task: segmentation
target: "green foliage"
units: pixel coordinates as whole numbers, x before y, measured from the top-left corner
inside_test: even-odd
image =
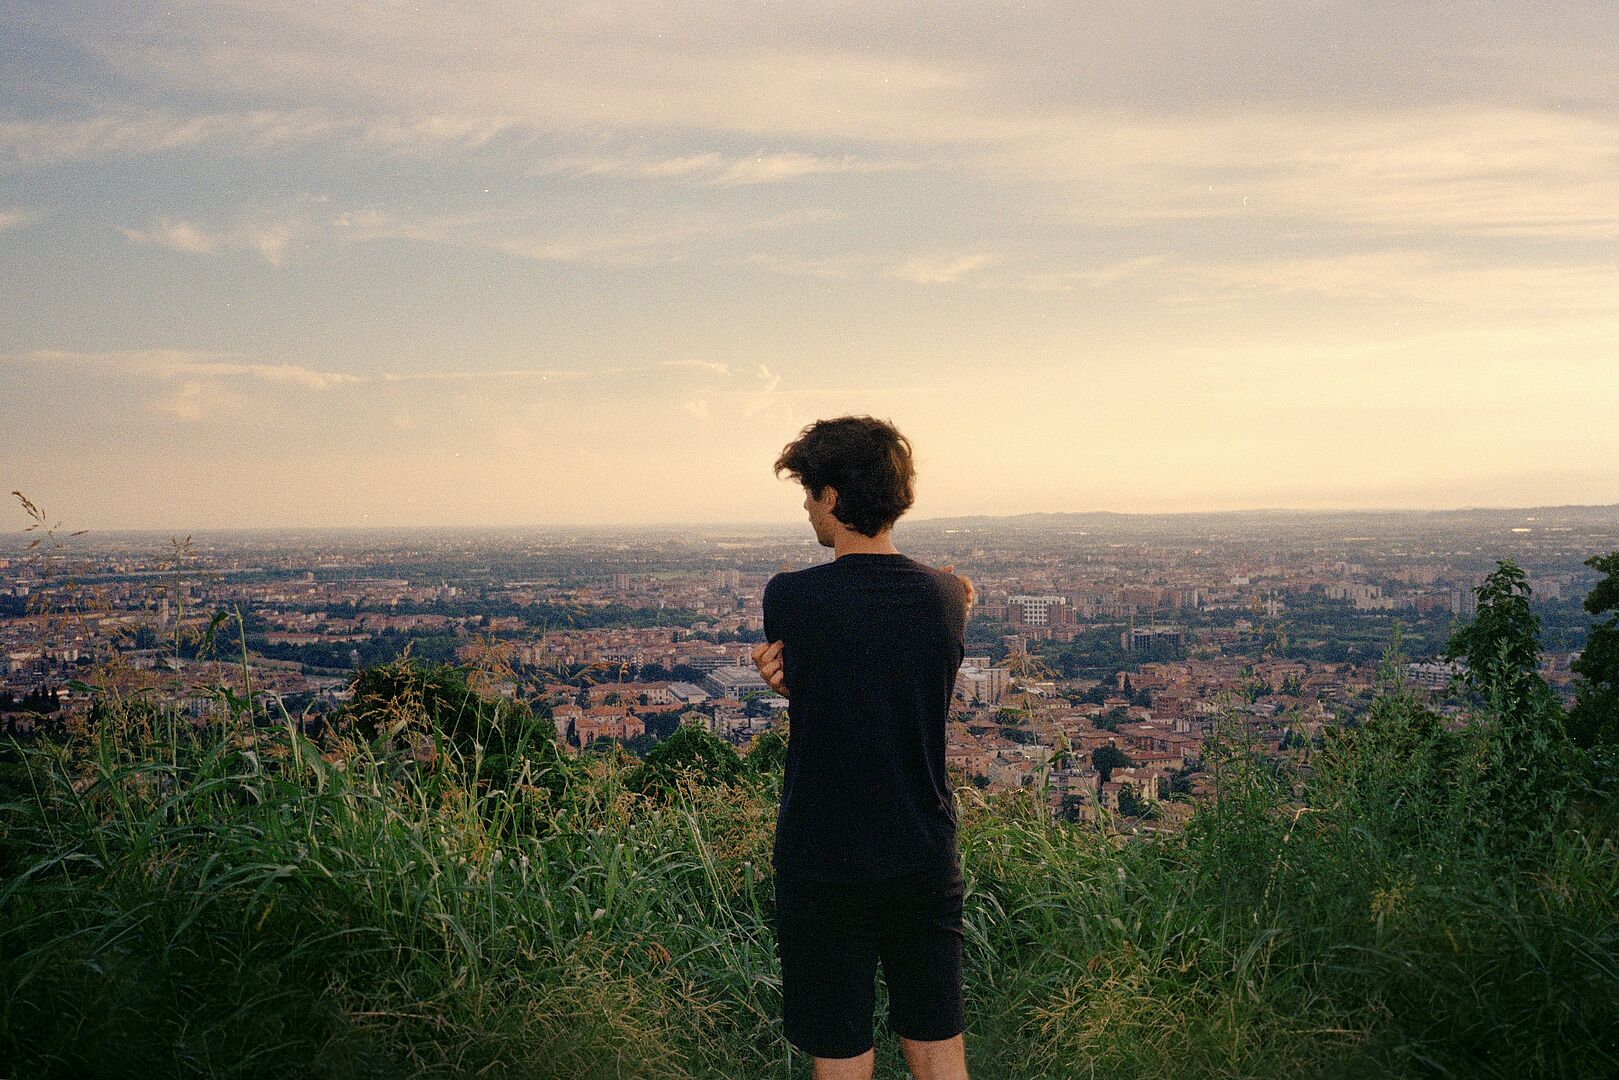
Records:
[[[1151,804],[1138,795],[1133,786],[1127,785],[1120,788],[1118,794],[1118,804],[1120,813],[1126,816],[1151,820],[1157,816]]]
[[[1089,627],[1081,630],[1069,643],[1048,643],[1042,654],[1044,661],[1066,678],[1092,678],[1105,680],[1100,690],[1105,694],[1111,692],[1120,671],[1134,665],[1140,658],[1121,646],[1118,629],[1111,627]]]
[[[1503,560],[1476,590],[1477,610],[1473,620],[1455,631],[1448,642],[1445,657],[1466,662],[1465,685],[1481,698],[1499,697],[1501,706],[1514,712],[1539,711],[1549,703],[1556,707],[1549,689],[1537,673],[1540,652],[1539,621],[1530,607],[1530,591],[1524,571],[1509,560]]]
[[[7,1005],[0,1050],[8,1075],[414,1076],[468,1074],[549,1078],[683,1077],[699,1047],[762,1045],[769,990],[754,977],[772,953],[752,860],[763,866],[769,847],[755,804],[730,795],[630,819],[619,767],[609,761],[555,803],[531,788],[487,791],[453,754],[434,775],[401,772],[367,742],[324,753],[291,723],[255,731],[239,716],[206,731],[137,701],[108,704],[104,725],[81,739],[22,748],[22,777],[7,776],[0,823],[0,995]],[[700,957],[702,992],[681,987],[677,958]],[[736,1007],[721,1018],[708,995]],[[716,844],[740,854],[721,861]]]
[[[483,786],[501,788],[520,783],[543,789],[557,799],[574,779],[574,765],[556,741],[555,727],[549,717],[536,717],[525,703],[481,696],[468,685],[466,670],[451,665],[417,662],[407,653],[394,661],[358,671],[349,703],[333,717],[334,735],[351,732],[368,741],[379,755],[418,762],[431,768],[445,755],[466,761]]]
[[[1471,847],[1487,829],[1496,825],[1477,804],[1477,757],[1469,755],[1464,737],[1447,729],[1439,716],[1415,693],[1400,687],[1388,687],[1375,698],[1363,722],[1353,729],[1327,729],[1322,748],[1312,761],[1312,781],[1322,798],[1388,852],[1423,852],[1424,846],[1436,841],[1442,846],[1464,841]],[[1396,652],[1394,663],[1404,662]]]
[[[619,745],[569,763],[573,780],[555,796],[520,780],[498,791],[450,739],[434,771],[400,769],[381,740],[318,748],[291,721],[255,729],[238,696],[228,721],[200,730],[151,702],[103,700],[96,726],[21,747],[0,771],[0,1059],[14,1075],[414,1076],[461,1075],[692,1080],[803,1075],[808,1065],[782,1041],[769,857],[775,795],[758,784],[680,784],[664,799],[637,798]],[[1450,726],[1400,685],[1398,652],[1391,653],[1367,724],[1326,741],[1306,778],[1274,760],[1239,718],[1224,718],[1204,750],[1215,799],[1201,802],[1183,833],[1118,837],[1052,820],[1038,791],[960,792],[967,1043],[974,1074],[1016,1080],[1065,1080],[1073,1075],[1277,1078],[1607,1076],[1619,1071],[1619,809],[1599,803],[1577,822],[1541,815],[1534,839],[1494,840],[1524,809],[1498,796],[1518,767],[1489,749],[1520,720],[1487,698],[1468,722]],[[876,1076],[904,1076],[896,1040],[879,1023]],[[463,700],[451,678],[436,708],[502,711],[498,703]],[[702,732],[674,734],[708,765]],[[428,688],[394,672],[391,687],[429,698]],[[771,755],[783,745],[764,734],[747,756]],[[441,724],[406,717],[405,731],[441,731]]]
[[[457,742],[491,722],[495,706],[482,700],[469,688],[464,670],[445,664],[419,664],[407,656],[390,663],[360,670],[352,686],[352,697],[337,719],[338,726],[349,719],[358,733],[369,740],[384,739],[412,728],[437,730]]]
[[[1107,783],[1114,768],[1126,768],[1133,767],[1134,763],[1123,750],[1112,744],[1108,744],[1093,749],[1090,756],[1092,768],[1098,772],[1102,781]]]
[[[1488,806],[1481,813],[1503,843],[1532,842],[1556,827],[1573,793],[1569,778],[1582,767],[1577,750],[1569,740],[1561,706],[1539,673],[1539,622],[1529,607],[1530,590],[1523,571],[1507,559],[1475,590],[1479,603],[1475,620],[1453,632],[1445,656],[1466,661],[1465,684],[1480,700],[1467,734],[1474,789]]]
[[[1116,733],[1119,724],[1129,721],[1129,714],[1127,708],[1120,706],[1114,706],[1095,718],[1094,724],[1097,729]]]
[[[757,734],[751,742],[744,757],[744,762],[748,772],[759,778],[781,774],[785,768],[789,737],[783,730],[772,728]]]
[[[1110,695],[1109,682],[1104,679],[1084,692],[1080,697],[1080,702],[1098,705],[1104,705]]]
[[[1594,617],[1584,648],[1571,667],[1578,678],[1576,701],[1568,720],[1569,735],[1581,747],[1619,747],[1619,550],[1603,556],[1593,557],[1584,564],[1604,574],[1584,600],[1584,610]]]
[[[684,724],[650,752],[625,778],[626,788],[664,801],[675,795],[682,777],[699,786],[711,787],[735,782],[743,775],[744,762],[729,743],[695,724]]]
[[[1213,794],[1210,804],[1194,814],[1186,829],[1187,842],[1206,855],[1197,862],[1198,889],[1224,918],[1238,918],[1261,907],[1267,901],[1277,858],[1288,832],[1290,776],[1283,771],[1286,767],[1267,758],[1263,744],[1238,716],[1220,717],[1214,731],[1205,739],[1203,754]]]

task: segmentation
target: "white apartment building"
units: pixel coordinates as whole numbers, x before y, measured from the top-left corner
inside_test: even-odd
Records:
[[[1019,608],[1021,612],[1021,620],[1025,625],[1043,627],[1049,625],[1049,612],[1052,607],[1069,604],[1068,597],[1060,595],[1020,595],[1010,596],[1007,602],[1009,606]]]

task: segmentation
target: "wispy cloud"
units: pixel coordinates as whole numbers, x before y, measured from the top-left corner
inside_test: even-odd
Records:
[[[368,381],[368,377],[349,373],[319,370],[300,365],[244,362],[226,353],[170,349],[99,351],[40,349],[5,355],[0,358],[11,362],[51,365],[82,365],[101,368],[107,374],[141,376],[166,381],[185,378],[227,379],[245,378],[318,390]]]
[[[164,218],[146,229],[120,228],[124,236],[133,242],[141,244],[153,244],[174,250],[196,254],[208,254],[218,250],[222,242],[221,236],[207,232],[184,220],[173,220]]]
[[[277,220],[250,220],[222,229],[210,229],[183,218],[162,217],[143,228],[119,227],[119,232],[134,244],[156,246],[191,254],[206,255],[228,250],[240,250],[255,253],[272,266],[284,266],[290,244],[300,233],[307,234],[310,230],[309,223],[300,217]]]
[[[1154,276],[1170,290],[1173,299],[1185,303],[1221,302],[1263,295],[1313,295],[1331,300],[1491,311],[1619,311],[1619,263],[1538,263],[1505,265],[1468,260],[1415,250],[1391,250],[1293,259],[1266,259],[1241,262],[1162,264]]]
[[[821,208],[804,208],[763,215],[742,215],[695,211],[658,223],[649,222],[555,235],[516,236],[475,229],[447,230],[441,234],[444,239],[545,262],[586,262],[623,265],[644,265],[689,259],[702,244],[759,233],[792,229],[838,221],[841,216],[837,211]]]
[[[561,383],[590,378],[592,373],[584,371],[552,368],[504,368],[500,369],[455,369],[415,372],[387,372],[361,377],[361,381],[388,383],[441,382],[535,381]]]
[[[1147,255],[1097,267],[1060,270],[1009,270],[994,276],[980,278],[976,283],[982,288],[1018,290],[1037,293],[1046,292],[1070,292],[1081,288],[1100,289],[1127,282],[1139,283],[1156,279],[1155,269],[1165,262],[1166,257],[1161,255]]]
[[[724,363],[691,359],[661,361],[659,366],[665,368],[675,368],[702,371],[721,376],[728,376],[731,372],[731,366]]]
[[[679,359],[588,369],[546,367],[450,368],[416,371],[376,371],[361,373],[324,370],[296,364],[249,362],[227,353],[171,349],[104,351],[41,349],[0,355],[0,361],[23,364],[90,367],[112,376],[133,376],[166,382],[248,380],[320,391],[349,386],[420,383],[550,382],[557,384],[682,372],[743,381],[750,385],[740,390],[709,386],[704,392],[749,396],[773,393],[781,379],[763,364],[741,371],[726,363],[689,359]]]
[[[20,209],[13,208],[9,209],[0,209],[0,233],[14,228],[19,227],[28,221],[31,215]]]
[[[708,421],[719,415],[728,419],[755,417],[782,404],[777,392],[783,379],[764,364],[759,362],[746,375],[751,384],[729,389],[710,390],[701,396],[685,399],[680,406],[683,412],[699,420]],[[716,409],[712,401],[713,397],[722,397],[727,400],[723,409]],[[725,373],[730,374],[728,366]]]
[[[121,227],[119,231],[133,243],[157,246],[192,254],[211,254],[224,249],[244,249],[256,252],[272,265],[279,266],[283,264],[286,245],[291,233],[291,227],[287,225],[213,233],[183,219],[163,218],[144,229]]]
[[[186,381],[172,392],[147,402],[145,406],[147,411],[191,423],[220,419],[240,414],[248,404],[246,399],[216,382],[206,381]]]
[[[1574,237],[1619,234],[1619,121],[1547,110],[1411,107],[1364,113],[1273,111],[1198,117],[1096,109],[1032,119],[1020,135],[1009,131],[982,158],[984,165],[1065,191],[1071,215],[1086,222],[1190,222],[1214,219],[1288,221],[1301,228],[1314,221],[1339,233],[1351,226],[1373,235],[1431,232],[1504,237]]]
[[[0,168],[32,168],[71,161],[174,150],[225,141],[251,151],[282,145],[301,143],[355,126],[348,122],[332,119],[321,110],[309,109],[182,114],[160,109],[116,109],[80,117],[57,116],[34,119],[0,119]]]
[[[923,284],[946,284],[956,282],[972,272],[997,260],[999,256],[993,253],[978,252],[958,255],[912,258],[889,269],[889,276]]]
[[[341,214],[332,219],[327,236],[356,241],[403,239],[484,249],[539,262],[588,263],[626,266],[673,262],[688,258],[705,242],[817,225],[838,220],[842,215],[830,209],[802,208],[770,214],[694,211],[563,231],[548,223],[545,208],[513,207],[485,214],[423,215],[377,209]]]
[[[254,252],[272,266],[283,266],[293,248],[328,243],[362,243],[383,240],[404,240],[471,247],[542,262],[643,265],[680,261],[693,255],[704,242],[817,225],[838,220],[841,215],[830,209],[806,208],[765,215],[711,211],[572,230],[558,230],[548,224],[544,208],[508,207],[497,211],[434,215],[415,214],[375,208],[316,212],[328,198],[303,195],[291,211],[246,211],[236,223],[215,227],[176,217],[161,217],[143,227],[118,227],[128,241],[204,256],[234,250]]]
[[[373,150],[422,153],[479,148],[508,132],[532,138],[538,131],[514,117],[378,110],[359,115],[312,106],[301,108],[189,113],[160,108],[116,108],[81,116],[50,116],[26,119],[0,119],[0,170],[34,169],[67,162],[153,154],[219,145],[249,154],[328,141]]]
[[[742,186],[784,182],[816,175],[881,173],[913,169],[918,166],[908,162],[863,160],[854,155],[825,156],[789,151],[738,156],[707,153],[658,158],[595,155],[564,157],[531,168],[530,175],[618,176],[654,180],[680,180],[716,186]]]
[[[883,261],[880,256],[868,254],[804,257],[789,256],[773,253],[754,252],[742,259],[743,264],[774,273],[830,279],[849,279],[871,275],[876,271],[881,271]]]

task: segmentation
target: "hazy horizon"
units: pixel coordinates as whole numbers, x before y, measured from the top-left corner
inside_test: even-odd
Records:
[[[337,10],[311,0],[139,6],[0,1],[0,257],[9,297],[0,335],[0,491],[19,490],[73,527],[139,530],[254,527],[611,525],[797,521],[800,491],[768,468],[783,445],[814,419],[851,413],[891,418],[917,447],[917,518],[1059,512],[1145,513],[1605,505],[1619,498],[1619,117],[1619,6],[1592,2],[1404,9],[1368,3],[1143,3],[1015,8],[818,2],[755,10],[714,3],[534,6],[509,0]]]
[[[58,536],[81,529],[96,533],[163,534],[190,531],[335,531],[488,530],[697,529],[755,528],[787,531],[802,526],[806,541],[815,541],[801,510],[797,517],[714,520],[669,520],[509,522],[395,522],[323,523],[310,521],[239,525],[205,523],[156,526],[91,525],[57,517],[45,507],[50,524],[61,522]],[[1102,509],[1015,512],[1004,514],[965,513],[920,517],[908,512],[896,525],[896,535],[903,533],[907,525],[938,525],[971,520],[1003,521],[1034,517],[1186,518],[1199,516],[1286,515],[1307,516],[1398,515],[1549,512],[1556,511],[1619,512],[1619,503],[1593,504],[1572,503],[1531,506],[1455,506],[1409,507],[1372,506],[1325,508],[1297,507],[1241,507],[1215,510],[1199,509],[1137,512]],[[12,531],[14,540],[28,539],[42,530],[22,536],[23,512],[18,504],[18,528]]]

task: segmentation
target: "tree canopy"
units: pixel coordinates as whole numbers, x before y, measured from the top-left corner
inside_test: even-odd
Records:
[[[679,780],[683,775],[704,786],[735,782],[743,775],[744,762],[731,745],[697,724],[683,724],[668,738],[652,749],[642,761],[625,776],[625,783],[630,789],[658,799],[667,799],[676,793]]]
[[[1569,735],[1576,744],[1588,748],[1600,745],[1619,745],[1619,550],[1603,556],[1593,557],[1584,563],[1604,575],[1585,598],[1584,610],[1594,617],[1607,616],[1593,622],[1583,650],[1571,666],[1578,679],[1575,704],[1569,716]]]

